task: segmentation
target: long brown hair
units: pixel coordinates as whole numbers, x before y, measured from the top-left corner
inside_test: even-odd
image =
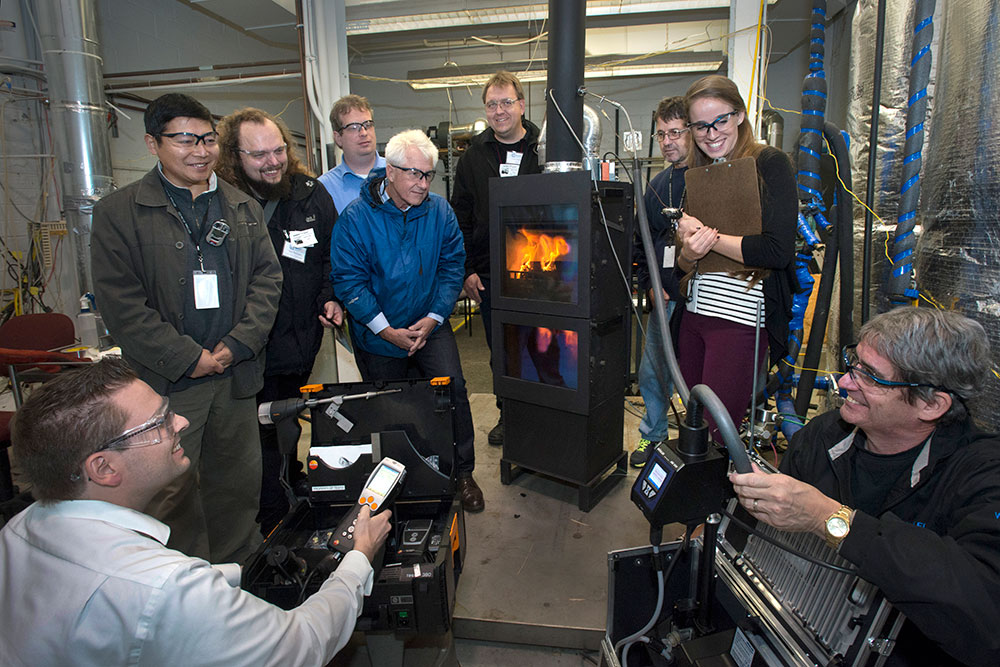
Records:
[[[756,157],[764,147],[756,141],[749,119],[746,106],[737,86],[730,78],[720,75],[708,75],[694,82],[689,88],[684,98],[689,118],[692,103],[697,99],[709,97],[720,100],[732,106],[735,111],[743,112],[744,118],[738,129],[737,141],[729,158],[731,160],[749,156]],[[701,166],[712,163],[712,159],[707,157],[695,140],[691,166]]]
[[[756,141],[749,119],[745,103],[736,84],[726,76],[718,75],[708,75],[697,80],[689,87],[684,99],[689,119],[692,102],[702,98],[713,98],[729,104],[736,111],[743,112],[744,118],[738,129],[737,140],[728,159],[733,160],[745,157],[757,157],[765,147]],[[771,274],[771,270],[747,267],[747,270],[732,272],[728,275],[751,280],[751,287]],[[696,141],[692,140],[693,148],[689,162],[692,167],[704,166],[713,162],[701,149]],[[758,181],[762,207],[766,196],[765,185],[758,172]],[[694,270],[682,278],[682,289],[686,291],[687,283],[694,274]]]
[[[289,175],[300,173],[310,176],[314,176],[300,160],[295,149],[295,141],[287,125],[279,118],[257,108],[248,107],[238,110],[222,119],[217,128],[219,135],[219,158],[215,170],[218,176],[245,192],[252,193],[252,184],[247,181],[239,157],[240,128],[243,123],[248,122],[262,125],[269,121],[273,122],[279,130],[283,141],[286,145],[287,171]]]

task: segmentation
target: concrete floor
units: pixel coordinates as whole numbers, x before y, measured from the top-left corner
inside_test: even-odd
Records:
[[[605,630],[607,611],[607,551],[648,544],[648,524],[628,496],[637,471],[632,468],[588,514],[578,510],[576,488],[555,479],[535,474],[523,474],[506,487],[500,483],[499,466],[502,448],[488,446],[487,435],[499,416],[492,391],[492,377],[480,316],[471,318],[471,332],[460,317],[452,318],[469,392],[476,434],[476,478],[485,495],[485,512],[466,515],[468,553],[457,591],[454,628],[454,653],[435,647],[408,646],[404,665],[460,665],[471,667],[517,664],[524,667],[598,664],[598,646]],[[371,664],[363,639],[358,637],[333,664],[355,667]],[[638,438],[636,409],[641,410],[641,399],[638,407],[624,405],[623,448],[630,452]],[[665,540],[681,535],[681,527],[667,526]]]

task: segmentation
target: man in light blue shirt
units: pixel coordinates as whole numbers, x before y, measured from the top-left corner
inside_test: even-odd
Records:
[[[334,140],[343,153],[342,162],[334,168],[320,176],[318,180],[323,184],[333,199],[338,214],[342,213],[348,204],[359,196],[361,186],[372,169],[385,169],[385,159],[377,153],[377,141],[371,106],[366,98],[358,95],[348,95],[339,99],[334,105],[330,114],[331,123],[334,129]]]
[[[316,592],[292,610],[283,610],[239,588],[239,565],[215,565],[164,547],[171,529],[143,512],[156,493],[191,466],[179,436],[190,424],[119,358],[112,357],[53,379],[32,393],[13,419],[14,454],[30,480],[36,502],[10,520],[0,533],[0,661],[5,665],[157,665],[326,665],[351,636],[365,594],[370,593],[374,574],[370,565],[389,531],[388,510],[372,518],[363,508],[354,531],[355,546]]]

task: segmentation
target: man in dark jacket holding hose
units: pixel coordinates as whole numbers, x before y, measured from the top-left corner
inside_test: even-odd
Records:
[[[862,327],[859,344],[843,349],[847,372],[839,382],[848,395],[840,410],[819,416],[796,434],[777,474],[755,472],[730,476],[741,503],[754,517],[782,530],[815,533],[857,567],[859,576],[875,584],[907,618],[887,665],[1000,665],[1000,499],[1000,441],[996,435],[977,431],[965,405],[980,389],[991,359],[985,332],[978,323],[954,312],[905,306],[877,316]]]

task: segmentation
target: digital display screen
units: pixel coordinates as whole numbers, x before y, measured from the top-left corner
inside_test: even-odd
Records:
[[[664,468],[657,463],[654,463],[647,478],[648,481],[658,492],[666,478],[667,474]]]
[[[398,471],[390,466],[383,464],[367,486],[368,490],[383,497],[387,495],[398,475]]]

